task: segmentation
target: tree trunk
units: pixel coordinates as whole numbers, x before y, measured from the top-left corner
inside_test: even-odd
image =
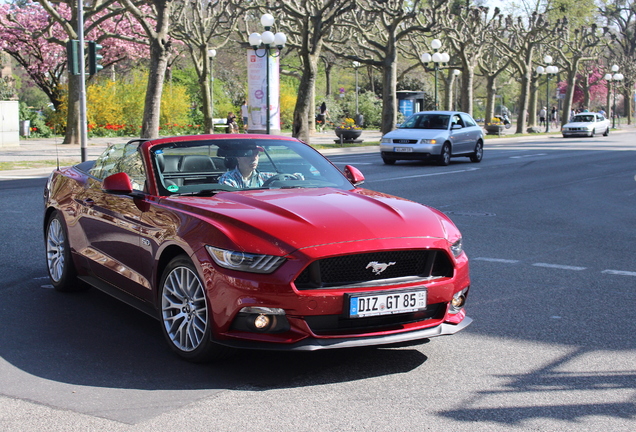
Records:
[[[293,129],[292,136],[310,144],[310,122],[314,122],[314,117],[310,118],[314,101],[314,93],[313,89],[315,85],[317,69],[317,64],[319,57],[306,54],[303,60],[304,65],[299,87],[297,99],[293,117]]]
[[[395,129],[397,121],[397,97],[396,93],[397,87],[397,63],[395,50],[394,49],[387,53],[383,63],[383,77],[382,100],[383,101],[382,112],[381,133],[385,134]]]
[[[63,144],[70,144],[79,145],[80,143],[81,128],[80,123],[80,91],[81,75],[73,75],[69,73],[68,76],[68,96],[66,129]]]
[[[538,95],[539,85],[539,81],[538,77],[534,77],[531,80],[530,89],[529,112],[528,127],[537,127],[537,114],[538,102],[539,98]]]
[[[562,113],[561,118],[561,126],[568,122],[570,118],[570,114],[572,110],[572,105],[574,93],[576,85],[576,74],[578,67],[578,62],[572,65],[573,67],[568,71],[567,82],[567,87],[563,105]]]
[[[159,136],[159,132],[161,108],[161,99],[169,55],[167,47],[162,40],[153,40],[151,43],[151,58],[150,69],[146,93],[144,111],[142,125],[141,138],[146,138],[153,139]]]
[[[519,115],[517,121],[517,125],[516,134],[524,134],[527,126],[527,121],[529,105],[529,98],[531,75],[530,68],[526,68],[526,72],[522,75],[521,84],[521,88],[519,108]]]
[[[462,85],[461,98],[461,110],[471,115],[472,117],[473,109],[473,97],[474,75],[474,68],[466,62],[463,65]]]
[[[488,75],[487,78],[487,98],[486,102],[484,123],[486,124],[490,123],[494,116],[495,106],[495,102],[496,90],[495,86],[496,76],[492,76]]]

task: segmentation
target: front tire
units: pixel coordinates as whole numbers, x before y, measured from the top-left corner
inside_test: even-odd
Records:
[[[594,137],[595,135],[595,129],[593,129],[590,134],[589,137]]]
[[[46,252],[47,268],[50,279],[53,286],[57,291],[65,292],[80,291],[87,287],[77,279],[77,273],[72,259],[66,226],[63,216],[57,210],[48,219],[46,231]]]
[[[396,160],[394,159],[382,158],[384,164],[389,165],[394,165],[396,162]]]
[[[483,159],[483,143],[480,139],[476,144],[474,153],[471,154],[470,157],[471,162],[478,163]]]
[[[442,148],[441,153],[439,157],[439,165],[443,166],[447,166],[450,164],[451,154],[451,148],[449,143],[445,143]]]
[[[172,259],[164,271],[160,284],[162,331],[172,350],[185,359],[192,362],[203,362],[222,358],[227,356],[232,350],[211,341],[211,331],[212,321],[204,286],[193,264],[187,256],[181,255]]]
[[[608,136],[610,132],[610,127],[607,127],[606,131],[604,132],[603,136]]]

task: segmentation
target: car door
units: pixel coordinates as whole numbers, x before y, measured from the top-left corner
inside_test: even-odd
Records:
[[[469,128],[466,128],[463,120],[459,113],[454,113],[451,117],[451,132],[453,139],[453,154],[459,154],[466,153],[468,150],[470,134]],[[460,125],[457,129],[455,125]]]
[[[81,253],[88,259],[91,272],[98,278],[137,297],[146,299],[150,298],[150,282],[142,258],[144,250],[142,243],[142,233],[147,230],[142,221],[143,200],[124,195],[116,195],[102,190],[102,179],[118,172],[126,172],[131,177],[134,188],[142,192],[145,186],[145,171],[136,145],[116,147],[90,171],[93,177],[89,181],[87,187],[77,198],[84,209],[79,221],[87,241],[87,248]]]
[[[465,127],[467,140],[466,145],[466,152],[470,153],[474,151],[477,141],[481,138],[482,134],[482,129],[474,120],[469,114],[465,113],[459,113],[462,119]]]

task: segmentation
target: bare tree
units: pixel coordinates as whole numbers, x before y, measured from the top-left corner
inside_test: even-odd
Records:
[[[493,42],[491,36],[494,26],[498,24],[498,18],[500,14],[499,8],[495,8],[493,15],[489,17],[489,7],[460,7],[454,8],[453,13],[445,16],[442,20],[441,30],[444,34],[460,64],[459,68],[462,70],[461,109],[472,115],[473,109],[473,98],[474,78],[481,55]]]
[[[297,99],[294,111],[292,135],[306,142],[310,142],[310,134],[314,127],[315,95],[315,83],[317,78],[318,68],[326,38],[331,34],[338,17],[353,10],[356,4],[356,0],[290,0],[278,1],[274,0],[271,5],[272,11],[277,11],[283,13],[279,20],[279,28],[288,35],[287,43],[290,48],[297,50],[301,65],[300,80]]]
[[[602,40],[597,27],[594,23],[592,26],[579,28],[570,33],[566,28],[564,36],[560,41],[561,49],[555,51],[557,55],[563,71],[567,76],[567,89],[562,109],[561,122],[564,125],[568,120],[570,115],[577,76],[583,62],[595,60],[599,58],[602,46]],[[604,28],[606,34],[609,28]]]
[[[606,20],[610,31],[611,40],[608,46],[610,61],[619,65],[624,76],[624,80],[621,84],[625,102],[624,111],[624,116],[627,117],[628,124],[632,124],[633,106],[633,90],[636,83],[636,2],[629,0],[613,0],[600,10],[601,13]]]
[[[326,46],[332,51],[349,60],[354,60],[366,65],[374,66],[382,70],[382,133],[387,133],[395,128],[397,120],[397,99],[396,92],[397,84],[399,43],[414,33],[430,33],[437,23],[438,17],[447,13],[448,0],[385,0],[379,1],[359,0],[357,9],[341,16],[339,20],[339,36]]]
[[[207,133],[214,133],[213,92],[211,82],[212,72],[210,50],[218,50],[227,44],[236,30],[239,20],[245,13],[246,9],[241,6],[246,2],[235,0],[175,0],[174,23],[170,31],[172,36],[185,44],[192,60],[198,79],[203,101],[204,126]]]
[[[525,20],[520,17],[516,18],[508,16],[500,22],[501,27],[496,30],[493,35],[497,44],[504,49],[511,58],[520,78],[521,91],[519,103],[519,112],[516,133],[523,134],[527,126],[531,85],[533,79],[535,54],[540,46],[551,44],[561,36],[564,23],[560,20],[553,24],[546,20],[543,15],[535,12]]]
[[[160,123],[161,101],[164,81],[169,59],[172,42],[169,33],[175,3],[171,0],[150,0],[142,5],[132,0],[119,0],[143,28],[149,40],[150,46],[150,59],[148,83],[146,92],[141,134],[141,138],[154,138],[158,137]]]

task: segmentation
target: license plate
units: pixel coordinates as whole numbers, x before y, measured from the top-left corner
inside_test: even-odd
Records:
[[[412,152],[413,150],[413,148],[409,147],[394,147],[394,152]]]
[[[355,295],[349,296],[349,316],[352,318],[405,313],[426,309],[427,303],[427,290],[415,290],[413,291],[398,291],[382,293]]]

